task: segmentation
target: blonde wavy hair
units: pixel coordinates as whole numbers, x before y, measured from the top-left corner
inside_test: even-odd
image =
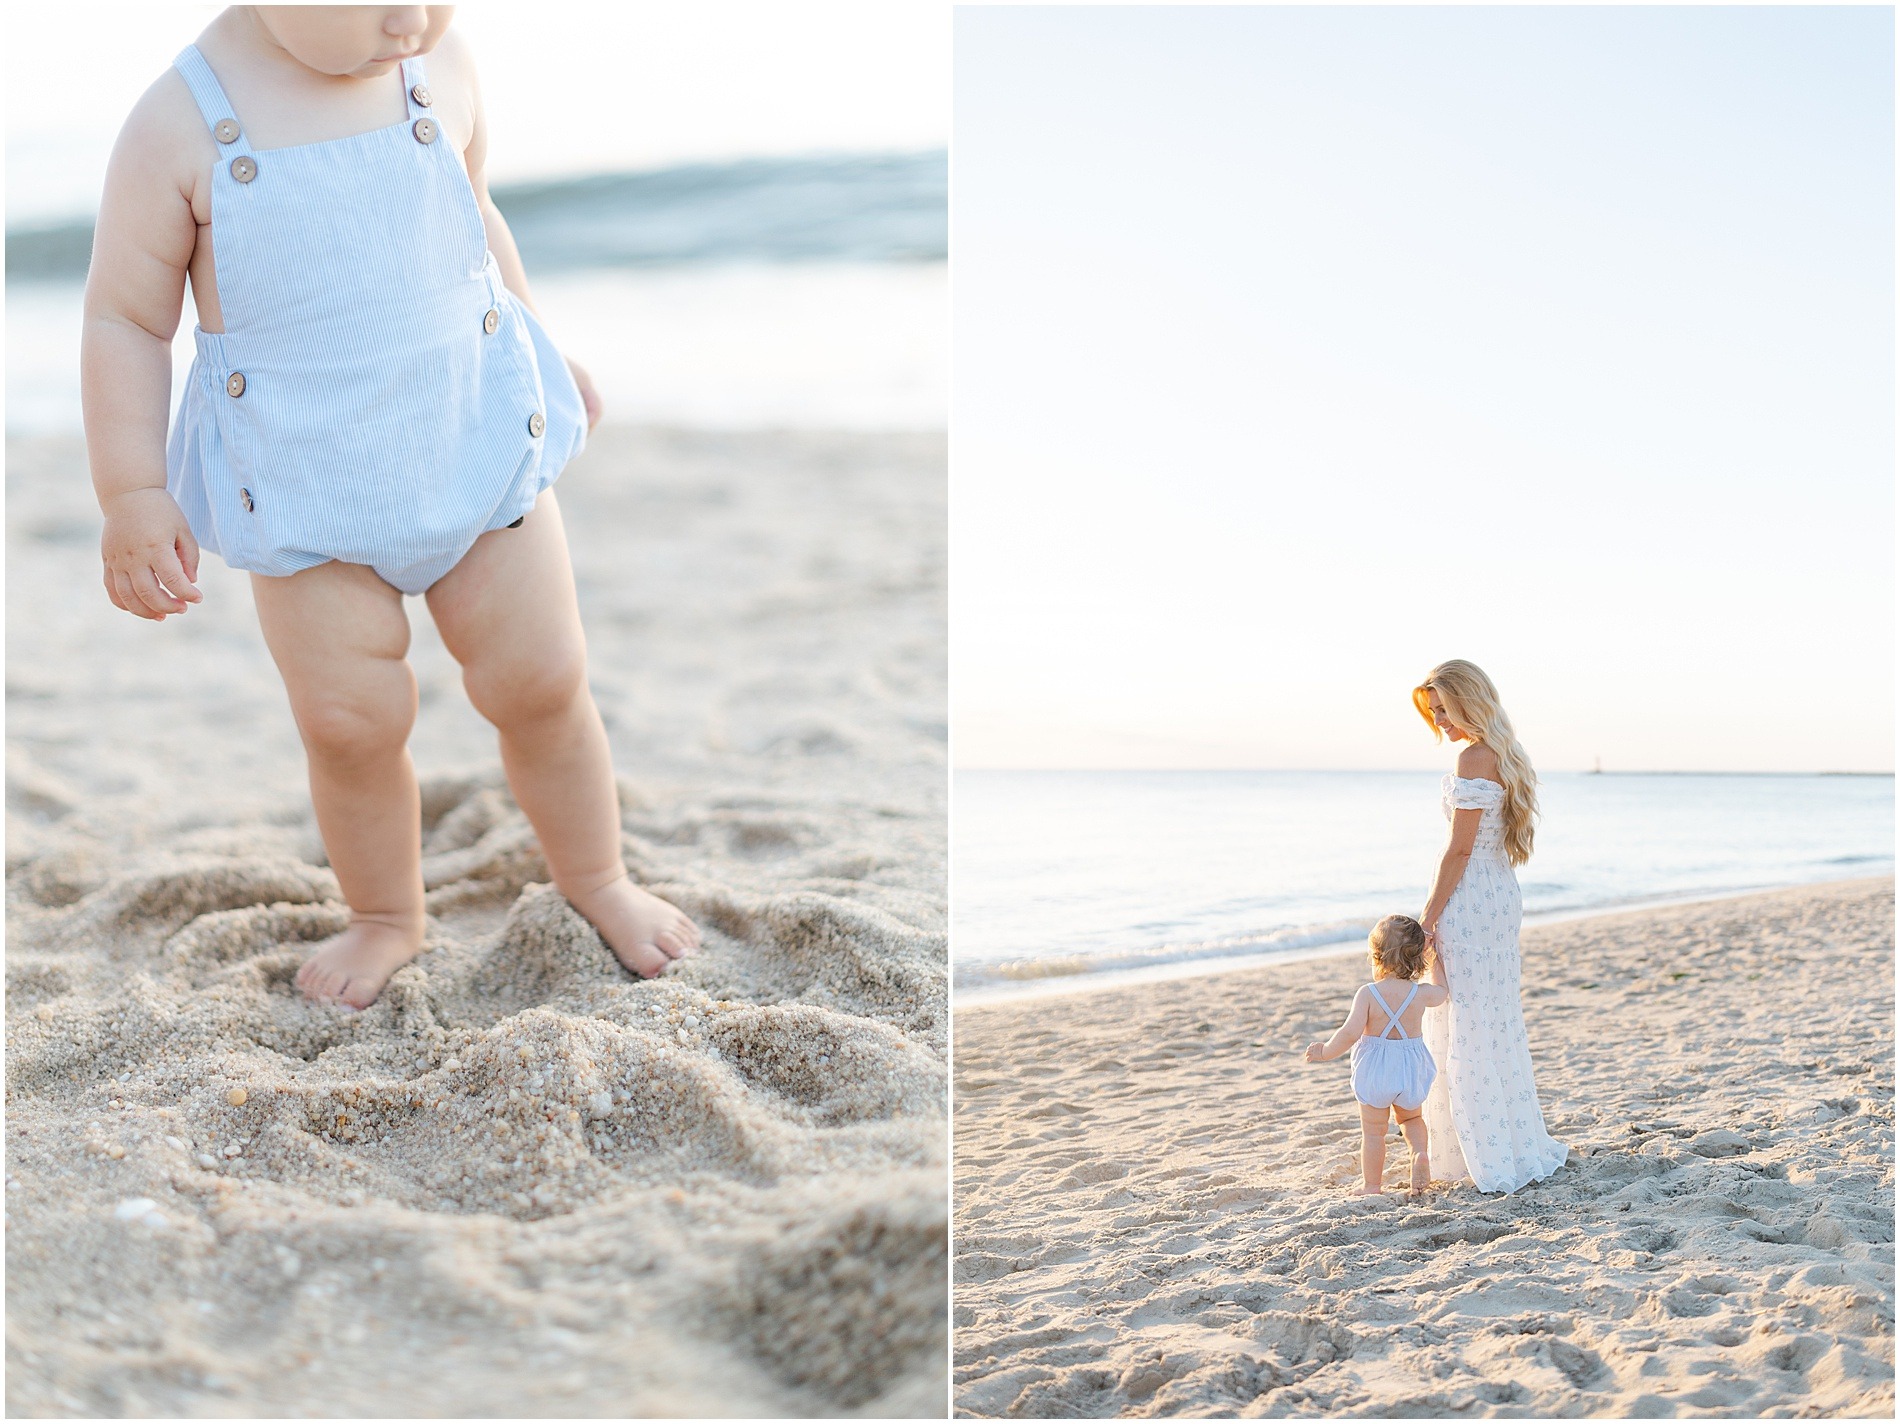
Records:
[[[1452,722],[1469,733],[1472,740],[1490,748],[1498,758],[1500,782],[1504,789],[1503,840],[1507,858],[1514,867],[1526,863],[1532,854],[1535,818],[1538,814],[1536,794],[1537,776],[1503,709],[1494,684],[1482,670],[1468,660],[1456,659],[1440,663],[1412,693],[1415,708],[1442,742],[1443,737],[1430,708],[1430,692],[1437,691]]]
[[[1368,956],[1375,969],[1405,980],[1417,980],[1428,968],[1432,957],[1423,927],[1410,916],[1396,914],[1386,916],[1374,925],[1368,936]]]

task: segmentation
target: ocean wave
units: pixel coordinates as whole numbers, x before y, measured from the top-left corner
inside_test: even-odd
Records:
[[[947,153],[937,151],[742,160],[500,186],[492,190],[531,271],[688,265],[727,262],[901,262],[946,260],[948,252]],[[56,281],[83,278],[90,258],[93,224],[87,219],[7,231],[7,280]]]
[[[1090,953],[1017,958],[957,964],[955,986],[965,988],[1149,968],[1180,963],[1222,960],[1295,951],[1362,940],[1378,920],[1372,917],[1205,940]]]
[[[956,963],[953,986],[959,990],[1025,991],[1038,981],[1078,979],[1089,976],[1264,957],[1362,941],[1378,918],[1367,917],[1191,942],[1171,942],[1154,946]],[[1732,883],[1705,883],[1658,892],[1562,897],[1533,903],[1526,897],[1525,922],[1529,924],[1702,899],[1718,899],[1815,882],[1812,874]],[[1892,864],[1891,856],[1841,856],[1819,863],[1827,865]]]

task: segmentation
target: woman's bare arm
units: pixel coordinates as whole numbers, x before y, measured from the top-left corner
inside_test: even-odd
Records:
[[[200,553],[181,512],[166,491],[165,449],[171,373],[170,346],[180,320],[186,277],[198,234],[191,201],[191,167],[181,160],[178,103],[191,104],[181,78],[169,73],[150,88],[126,121],[108,165],[85,295],[81,347],[81,393],[87,448],[95,492],[106,520],[101,543],[106,591],[116,606],[142,617],[160,619],[202,599],[195,583]]]
[[[1462,877],[1471,856],[1483,814],[1482,808],[1458,808],[1454,813],[1451,834],[1441,859],[1427,906],[1418,920],[1429,936],[1435,936],[1438,921]]]

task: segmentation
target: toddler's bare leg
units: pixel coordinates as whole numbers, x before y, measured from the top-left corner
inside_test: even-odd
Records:
[[[585,648],[559,505],[546,491],[520,528],[489,531],[426,595],[446,647],[461,664],[472,704],[498,728],[502,759],[514,796],[533,825],[557,888],[596,927],[621,963],[639,975],[651,977],[699,944],[699,930],[683,912],[632,884],[621,856],[619,809],[606,733],[587,685]]]
[[[1395,1113],[1402,1133],[1411,1151],[1410,1191],[1423,1192],[1429,1184],[1430,1174],[1428,1129],[1421,1112],[1415,1110],[1410,1117],[1402,1116],[1396,1108]]]
[[[1363,1186],[1355,1195],[1381,1194],[1385,1159],[1385,1139],[1389,1109],[1369,1107],[1362,1103],[1360,1107],[1362,1122],[1362,1154]]]
[[[416,713],[416,682],[405,658],[410,632],[399,592],[364,566],[331,562],[286,578],[253,576],[252,583],[262,631],[285,684],[308,759],[312,798],[326,850],[351,911],[351,928],[320,946],[300,970],[297,983],[310,998],[364,1007],[373,1002],[392,973],[419,952],[424,928],[417,782],[406,744]]]

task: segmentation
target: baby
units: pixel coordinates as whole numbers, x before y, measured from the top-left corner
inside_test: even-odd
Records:
[[[1329,1041],[1311,1043],[1305,1051],[1306,1062],[1330,1061],[1351,1046],[1353,1091],[1361,1106],[1363,1187],[1354,1195],[1373,1195],[1382,1193],[1388,1113],[1395,1118],[1411,1151],[1410,1190],[1422,1191],[1430,1181],[1427,1129],[1420,1111],[1436,1075],[1436,1067],[1419,1034],[1425,1009],[1447,1004],[1450,996],[1440,963],[1428,953],[1427,937],[1419,922],[1402,914],[1381,919],[1369,934],[1369,955],[1375,970],[1375,981],[1358,988],[1345,1021]],[[1430,982],[1420,983],[1428,957],[1432,957]]]
[[[238,6],[223,11],[133,108],[108,166],[86,294],[81,381],[89,459],[103,514],[104,588],[117,608],[159,622],[203,600],[195,583],[202,549],[249,573],[262,632],[285,683],[306,753],[317,822],[351,915],[349,929],[315,949],[296,981],[312,999],[363,1008],[420,948],[425,928],[417,778],[406,747],[417,704],[403,595],[423,594],[475,708],[496,726],[509,785],[535,830],[555,884],[631,972],[652,977],[699,944],[699,931],[683,912],[632,884],[622,859],[618,802],[604,727],[588,689],[583,636],[554,481],[600,413],[586,373],[565,364],[535,317],[518,251],[484,179],[487,133],[470,52],[447,32],[453,7]],[[188,279],[197,312],[196,355],[167,445],[169,350]]]

